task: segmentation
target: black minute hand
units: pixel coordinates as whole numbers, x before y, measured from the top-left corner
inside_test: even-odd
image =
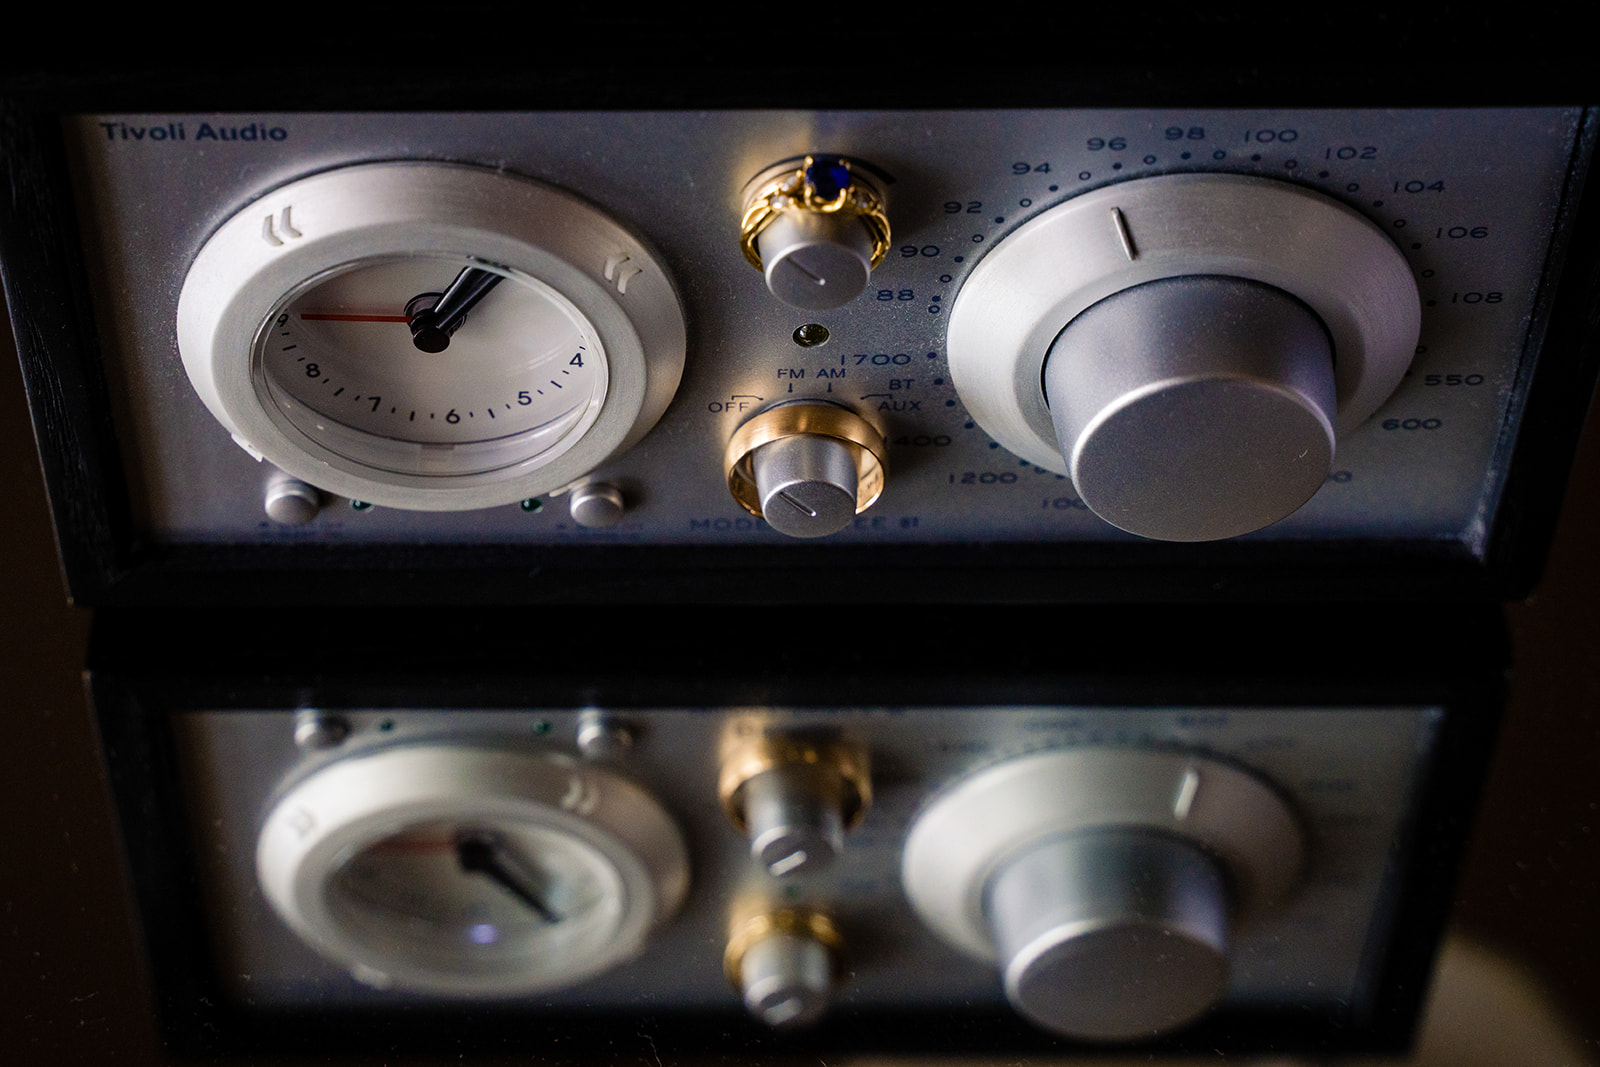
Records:
[[[469,266],[461,271],[435,303],[430,307],[412,311],[409,323],[414,344],[419,350],[430,353],[442,352],[448,347],[450,338],[472,308],[502,279],[502,275]],[[414,305],[419,301],[415,299],[410,303]]]
[[[514,859],[501,844],[491,837],[480,833],[463,835],[457,842],[457,852],[460,865],[465,872],[484,874],[509,892],[547,923],[559,922],[559,918],[540,897],[536,890],[537,878],[519,869]]]

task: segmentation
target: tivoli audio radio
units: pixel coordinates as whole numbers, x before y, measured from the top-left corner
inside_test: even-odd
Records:
[[[97,344],[77,370],[107,391],[63,392],[106,449],[42,420],[71,582],[83,598],[348,597],[455,599],[874,597],[888,567],[901,599],[1099,599],[1160,594],[1505,591],[1528,581],[1558,481],[1544,450],[1570,438],[1589,374],[1583,333],[1587,245],[1579,195],[1593,147],[1593,116],[1581,107],[1360,109],[1160,106],[1133,109],[312,112],[70,114],[19,147],[63,168],[50,207],[76,219]],[[72,351],[22,338],[46,396]],[[26,262],[28,234],[13,217],[10,255]],[[25,297],[33,272],[7,277]]]
[[[663,1052],[1049,1052],[1085,1047],[1315,1051],[1396,1049],[1409,1034],[1496,715],[1503,656],[1492,611],[1339,612],[1293,629],[1256,610],[925,611],[865,643],[824,639],[833,611],[815,609],[694,651],[659,640],[660,618],[574,608],[556,631],[503,611],[481,610],[447,643],[402,617],[374,621],[358,611],[267,613],[248,648],[209,615],[114,616],[98,633],[91,675],[170,1041],[196,1052],[393,1048],[618,1054],[617,1040],[658,1042]],[[717,611],[678,611],[678,623],[708,632]],[[1200,628],[1225,628],[1234,639],[1221,651],[1193,637]]]
[[[71,596],[103,607],[91,679],[165,1028],[173,1045],[204,1053],[391,1048],[614,1055],[621,1034],[678,1051],[1052,1052],[1082,1048],[1397,1050],[1413,1024],[1492,729],[1504,660],[1492,614],[1416,605],[1517,595],[1535,578],[1594,376],[1597,217],[1587,183],[1598,127],[1588,91],[1502,91],[1505,81],[1421,83],[1395,65],[1327,83],[1325,59],[1294,66],[1201,33],[1199,60],[1160,71],[1178,37],[1103,39],[1157,50],[1097,66],[1065,54],[1013,71],[1002,58],[911,80],[871,76],[814,25],[718,54],[618,25],[601,37],[497,34],[473,7],[452,26],[404,27],[406,48],[374,60],[394,25],[319,36],[289,16],[239,73],[199,54],[191,73],[9,79],[0,127],[10,195],[0,201],[0,251]],[[1313,600],[1410,600],[1402,613],[1303,605]],[[1173,600],[1252,600],[1273,606],[1174,610]],[[1151,604],[1078,613],[1067,601]]]

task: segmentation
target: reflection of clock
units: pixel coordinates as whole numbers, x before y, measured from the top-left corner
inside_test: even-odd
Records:
[[[208,241],[189,270],[178,308],[178,343],[191,380],[206,405],[246,449],[320,489],[391,506],[435,510],[493,506],[563,487],[645,434],[669,403],[683,370],[685,335],[680,305],[664,269],[635,237],[590,206],[561,191],[502,173],[428,162],[350,166],[292,182],[232,216]]]
[[[273,807],[258,838],[257,869],[262,890],[284,921],[307,943],[367,984],[451,996],[511,995],[571,985],[636,954],[653,928],[676,911],[688,888],[686,847],[672,819],[647,792],[614,774],[562,757],[505,749],[423,744],[383,749],[330,764],[293,787]]]

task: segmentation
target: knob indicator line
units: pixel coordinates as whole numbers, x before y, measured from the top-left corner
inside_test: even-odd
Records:
[[[1113,207],[1110,213],[1123,251],[1129,261],[1135,261],[1138,257],[1138,253],[1127,227],[1125,218],[1120,207]]]

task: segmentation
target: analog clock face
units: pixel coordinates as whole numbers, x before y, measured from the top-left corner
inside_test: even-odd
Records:
[[[417,255],[342,265],[313,280],[289,296],[263,329],[256,345],[254,368],[259,394],[300,432],[339,455],[374,469],[409,475],[470,475],[553,458],[583,436],[599,414],[607,394],[607,356],[595,329],[575,306],[553,288],[525,275],[463,256]],[[481,278],[482,295],[444,331],[428,335],[414,326],[462,276]]]
[[[442,972],[555,970],[552,961],[569,960],[576,970],[587,953],[614,936],[624,913],[624,884],[614,862],[579,837],[529,823],[486,824],[467,820],[431,820],[404,828],[355,851],[326,882],[331,911],[340,924],[382,956],[407,943],[407,952]]]
[[[688,852],[675,822],[648,791],[617,774],[552,753],[429,743],[384,748],[334,761],[292,785],[267,814],[257,845],[257,871],[264,898],[308,947],[368,985],[450,997],[510,996],[569,986],[627,960],[642,950],[653,929],[677,910],[688,890]]]
[[[563,489],[638,441],[660,419],[681,380],[687,343],[682,310],[667,270],[638,238],[596,207],[562,190],[497,170],[428,162],[356,164],[308,176],[268,192],[224,221],[200,249],[183,284],[176,323],[179,353],[199,398],[237,444],[291,476],[324,492],[392,507],[441,511],[498,506]]]

